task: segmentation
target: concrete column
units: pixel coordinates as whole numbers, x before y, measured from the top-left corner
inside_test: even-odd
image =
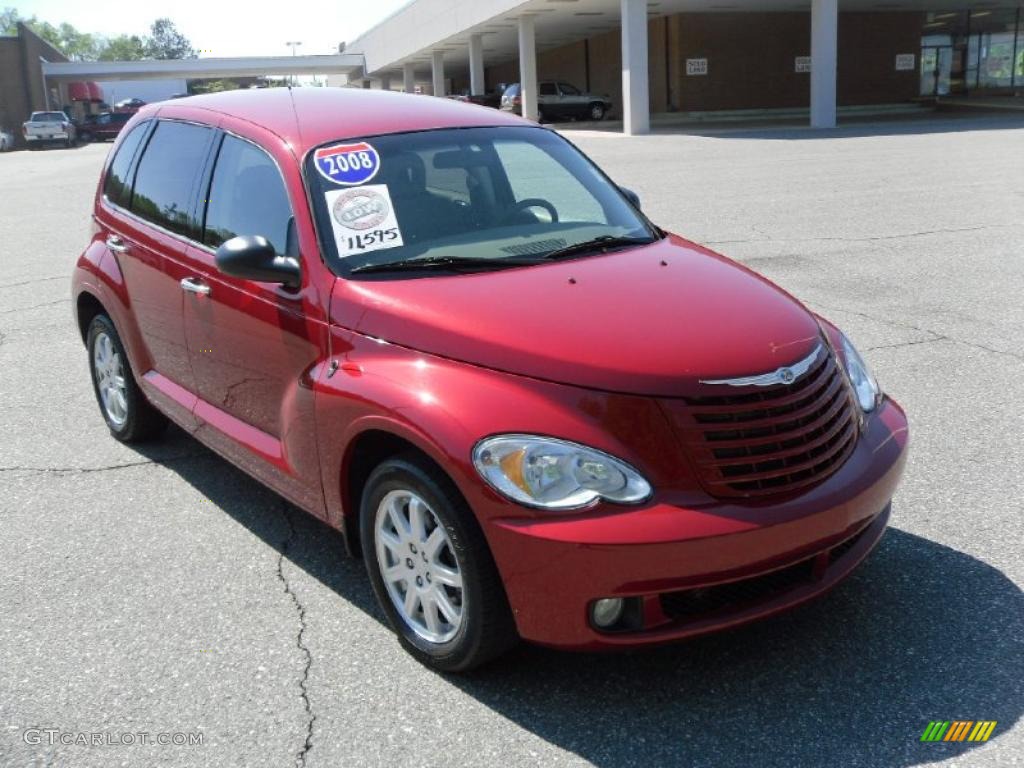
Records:
[[[486,92],[485,83],[483,53],[482,35],[478,34],[470,35],[469,44],[470,84],[470,91],[471,95],[482,95]]]
[[[624,133],[628,135],[644,134],[649,132],[650,127],[648,35],[647,6],[646,0],[621,0],[622,34],[622,80]]]
[[[837,0],[812,0],[811,21],[811,48],[812,68],[810,77],[811,85],[810,101],[811,105],[811,128],[831,128],[837,125],[837,59],[838,37],[838,13]]]
[[[534,17],[530,15],[519,16],[518,38],[519,42],[520,76],[522,115],[531,120],[538,120],[538,86],[536,64],[536,50]]]
[[[415,71],[415,67],[413,63],[405,63],[402,70],[403,78],[403,91],[406,93],[415,93],[416,78]]]
[[[389,75],[383,75],[379,78],[380,84],[380,89],[382,90],[391,91],[391,81]]]
[[[446,95],[444,65],[444,51],[434,51],[432,54],[432,69],[433,95],[442,97]]]

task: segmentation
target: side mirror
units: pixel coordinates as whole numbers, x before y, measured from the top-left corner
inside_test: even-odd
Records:
[[[263,236],[237,236],[226,241],[216,250],[215,259],[218,269],[225,274],[250,280],[264,282],[281,283],[289,287],[298,287],[300,283],[300,263],[293,257],[279,255],[271,244]]]
[[[641,209],[641,202],[639,196],[633,191],[627,188],[619,186],[621,192],[634,207],[639,210]]]

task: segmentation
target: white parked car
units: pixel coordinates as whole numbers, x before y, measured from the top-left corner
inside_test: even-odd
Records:
[[[0,152],[9,151],[14,147],[15,138],[13,134],[5,129],[0,128]]]
[[[23,131],[24,137],[31,149],[49,143],[59,143],[66,147],[72,147],[76,139],[76,133],[75,128],[68,116],[62,112],[56,111],[32,112],[28,121],[23,124]]]

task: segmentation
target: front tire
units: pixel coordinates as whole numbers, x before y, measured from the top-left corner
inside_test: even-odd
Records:
[[[87,345],[90,369],[95,394],[102,414],[112,435],[120,441],[128,443],[142,441],[160,434],[167,426],[167,419],[149,403],[135,381],[124,347],[110,318],[104,314],[98,314],[91,320],[87,336]]]
[[[421,662],[437,671],[458,672],[471,670],[501,654],[518,640],[501,580],[476,519],[448,477],[418,455],[405,455],[384,461],[371,474],[364,489],[360,513],[361,542],[371,583],[382,609],[404,648]]]

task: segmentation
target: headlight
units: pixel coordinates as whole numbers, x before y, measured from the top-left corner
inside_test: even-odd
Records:
[[[567,441],[531,435],[504,435],[484,439],[473,448],[473,463],[479,473],[494,489],[518,503],[550,510],[570,510],[584,507],[599,499],[625,504],[642,502],[650,496],[651,488],[648,482],[627,464],[600,451]]]
[[[842,344],[846,370],[860,406],[864,412],[870,412],[875,409],[881,396],[881,391],[876,379],[859,354],[845,335],[842,335]]]

